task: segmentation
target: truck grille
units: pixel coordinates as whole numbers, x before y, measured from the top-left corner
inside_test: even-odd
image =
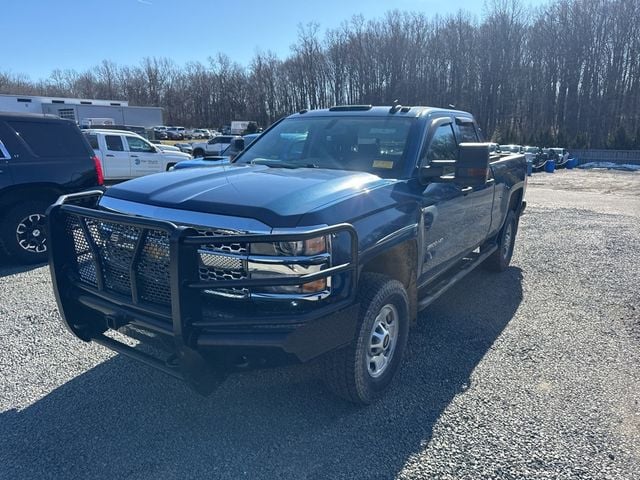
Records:
[[[146,229],[101,220],[70,215],[66,219],[66,231],[73,243],[76,260],[76,274],[81,282],[97,288],[98,284],[98,264],[103,273],[104,290],[125,296],[132,296],[134,281],[139,301],[166,308],[171,307],[169,241],[168,233],[160,230]],[[247,249],[246,244],[232,243],[203,244],[199,250],[200,256],[199,279],[203,281],[247,278],[246,269],[241,258],[229,255],[246,255]],[[236,297],[247,297],[248,289],[217,289],[204,292]],[[237,232],[215,229],[198,229],[199,235],[233,235]]]

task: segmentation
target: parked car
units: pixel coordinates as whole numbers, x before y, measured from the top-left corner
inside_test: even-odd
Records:
[[[170,145],[161,143],[157,143],[152,142],[156,147],[157,148],[164,152],[181,152],[180,148],[174,145]]]
[[[177,143],[173,145],[181,151],[181,152],[186,153],[190,155],[193,153],[193,148],[191,144],[187,143]]]
[[[262,133],[255,133],[251,134],[247,134],[243,136],[244,142],[244,148],[248,147],[248,146],[256,140],[261,134]]]
[[[72,122],[52,116],[0,113],[0,251],[23,263],[41,262],[47,258],[48,242],[45,225],[45,211],[59,196],[102,187],[103,177],[101,164],[77,126]]]
[[[108,180],[116,180],[127,179],[165,171],[180,161],[191,158],[190,155],[180,152],[163,151],[160,146],[152,144],[142,137],[131,132],[99,129],[90,129],[83,131],[95,153],[101,161],[104,169],[104,178]]]
[[[402,363],[410,328],[419,313],[478,265],[503,272],[510,264],[520,216],[525,207],[526,167],[523,154],[490,157],[487,143],[457,143],[457,138],[481,140],[476,123],[468,112],[425,107],[372,107],[359,105],[300,112],[275,123],[229,165],[208,169],[188,169],[136,179],[113,186],[100,197],[62,197],[50,211],[49,226],[53,243],[50,263],[59,310],[67,329],[84,341],[93,341],[185,380],[202,393],[210,392],[229,372],[317,359],[328,387],[338,395],[354,403],[369,404],[387,389]],[[142,343],[151,341],[146,331],[167,339],[168,356],[152,355],[104,334],[111,329],[133,332]],[[500,296],[481,280],[473,287],[486,290],[487,299]],[[303,148],[290,148],[304,137]],[[95,227],[87,234],[87,222]]]
[[[156,140],[164,140],[168,139],[167,127],[163,126],[155,126],[157,127],[153,127],[153,132],[155,141]]]
[[[170,171],[174,171],[189,168],[193,168],[216,167],[230,164],[230,157],[221,155],[219,156],[211,156],[199,157],[191,159],[181,161],[176,164],[170,168]]]
[[[570,158],[570,154],[567,149],[559,147],[553,147],[545,149],[547,154],[549,158],[554,160],[556,168],[563,168],[566,164]]]
[[[233,135],[221,135],[212,138],[206,142],[195,142],[192,144],[193,148],[193,157],[200,157],[214,155],[220,155],[229,145],[232,139],[237,137]]]
[[[509,144],[507,145],[499,145],[499,149],[501,153],[524,153],[524,151],[523,147],[519,145]]]
[[[223,151],[221,155],[215,156],[204,156],[182,161],[175,165],[171,170],[178,170],[186,168],[212,167],[230,164],[233,159],[243,150],[249,146],[261,134],[248,134],[243,137],[237,137],[233,139],[227,148]]]
[[[543,168],[545,163],[546,163],[546,159],[543,153],[541,148],[536,146],[526,146],[522,148],[527,162],[531,162],[533,170],[538,170]]]
[[[172,140],[181,140],[185,139],[185,128],[183,127],[179,127],[171,126],[166,129],[167,137],[167,139]]]
[[[210,131],[206,129],[195,129],[193,130],[194,134],[194,138],[201,139],[208,139],[212,136]]]

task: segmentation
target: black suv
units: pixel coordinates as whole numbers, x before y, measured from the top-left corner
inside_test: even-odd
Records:
[[[72,122],[53,116],[0,113],[0,251],[21,262],[34,263],[45,261],[47,256],[44,214],[49,205],[61,195],[95,188],[103,184],[102,168],[98,159],[77,126]]]

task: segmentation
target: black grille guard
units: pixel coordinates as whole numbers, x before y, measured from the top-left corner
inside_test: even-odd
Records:
[[[191,357],[198,367],[202,367],[198,354],[192,349],[196,342],[192,335],[193,331],[203,326],[201,292],[206,289],[268,287],[299,285],[350,271],[348,297],[319,309],[321,314],[330,314],[352,304],[355,296],[358,272],[358,236],[353,226],[345,223],[292,233],[273,234],[201,235],[195,228],[176,225],[170,222],[109,212],[97,209],[97,202],[103,192],[91,191],[61,197],[47,211],[50,267],[57,303],[65,325],[75,335],[86,341],[94,340],[110,348],[126,353],[127,345],[115,345],[113,340],[100,333],[91,333],[79,328],[77,316],[67,297],[74,295],[73,301],[83,301],[79,291],[122,305],[140,314],[138,323],[156,331],[173,336],[177,355],[185,361]],[[229,242],[245,244],[301,241],[329,234],[348,233],[350,240],[350,260],[310,274],[265,278],[247,278],[203,281],[198,277],[199,257],[198,248],[204,245]],[[132,251],[131,262],[128,266],[131,289],[130,297],[112,292],[105,288],[105,274],[99,250],[87,228],[87,220],[115,224],[139,229],[141,233]],[[167,235],[169,246],[169,275],[170,309],[163,313],[160,309],[145,306],[139,300],[139,277],[136,265],[140,260],[141,244],[150,232],[161,232]],[[76,219],[83,232],[94,264],[96,280],[95,285],[83,285],[72,273],[78,270],[78,253],[66,227],[68,218]],[[133,356],[164,371],[166,367],[155,363],[150,359],[144,360],[144,354],[128,352]],[[189,376],[182,367],[184,377]]]

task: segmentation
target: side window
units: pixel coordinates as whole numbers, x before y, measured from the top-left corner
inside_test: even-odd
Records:
[[[452,128],[452,124],[448,123],[439,126],[434,134],[425,155],[426,160],[430,162],[433,160],[453,160],[457,158],[457,145],[455,139],[454,133]]]
[[[7,122],[8,124],[35,155],[42,157],[49,157],[56,158],[78,156],[85,156],[90,153],[76,126],[68,121],[47,121],[41,122],[16,120]]]
[[[1,140],[0,143],[0,159],[9,159],[10,157],[10,156],[5,146]]]
[[[98,138],[96,134],[87,134],[86,137],[92,149],[93,147],[94,151],[95,149],[99,149]]]
[[[149,144],[140,138],[129,136],[125,137],[129,147],[129,150],[133,152],[151,152],[156,151]]]
[[[463,123],[458,126],[461,137],[461,142],[470,142],[474,143],[479,141],[478,136],[474,124],[469,122],[470,123]]]
[[[108,150],[113,151],[124,151],[124,148],[121,136],[117,135],[105,135],[105,139]]]

